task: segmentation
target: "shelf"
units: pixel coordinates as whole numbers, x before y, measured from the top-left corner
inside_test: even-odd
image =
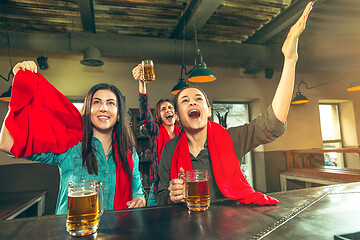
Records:
[[[149,158],[150,158],[150,154],[149,150],[151,145],[149,135],[148,137],[147,132],[144,127],[139,127],[143,125],[140,119],[140,113],[138,108],[130,108],[129,110],[131,118],[130,117],[132,131],[135,138],[136,143],[137,147],[137,152],[139,156],[139,169],[142,176],[142,182],[144,187],[149,187],[150,182],[149,177],[149,172],[151,163],[152,163]],[[141,161],[141,159],[145,160],[146,161]],[[153,113],[153,108],[152,111]]]

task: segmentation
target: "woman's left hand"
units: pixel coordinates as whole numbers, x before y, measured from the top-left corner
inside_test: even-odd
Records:
[[[302,32],[304,31],[308,17],[309,14],[312,8],[314,1],[313,3],[312,1],[308,3],[301,16],[298,20],[291,28],[284,43],[282,47],[282,51],[286,59],[298,60],[296,59],[298,58],[297,51],[297,45],[298,39]]]
[[[128,208],[132,208],[145,207],[146,202],[145,198],[141,197],[136,197],[131,200],[132,201],[127,202],[127,204]]]

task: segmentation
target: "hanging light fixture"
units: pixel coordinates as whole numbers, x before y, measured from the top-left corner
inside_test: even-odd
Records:
[[[9,102],[11,97],[11,87],[12,89],[11,85],[8,90],[2,94],[0,96],[0,100],[2,101]],[[14,75],[13,74],[12,69],[11,69],[8,75],[8,78],[4,78],[4,77],[0,75],[1,78],[8,82],[11,81]]]
[[[172,94],[176,95],[180,90],[188,86],[188,84],[187,84],[185,79],[182,76],[183,70],[186,71],[184,64],[183,63],[181,70],[181,74],[177,84],[175,85],[171,91],[171,95]]]
[[[7,90],[9,91],[7,91],[2,94],[1,93],[0,100],[2,101],[9,102],[11,97],[11,91],[12,87],[10,86],[11,87]]]
[[[302,79],[298,85],[298,90],[296,94],[296,95],[291,102],[291,104],[303,104],[309,102],[309,99],[302,94],[299,89],[301,84],[304,84],[307,89],[310,89],[325,85],[335,82],[339,81],[341,80],[336,80],[319,84],[312,87],[308,87],[306,83]]]
[[[354,81],[356,82],[352,82],[347,89],[347,91],[359,91],[360,89],[360,81]]]
[[[304,96],[303,96],[301,92],[297,92],[295,97],[294,98],[291,102],[291,104],[303,104],[309,102],[308,98]]]
[[[216,77],[213,72],[208,69],[207,68],[206,64],[203,60],[203,58],[197,42],[197,37],[195,25],[194,24],[195,41],[197,50],[196,53],[194,68],[194,69],[190,71],[190,75],[188,79],[188,81],[193,82],[201,82],[199,83],[210,82],[216,80]],[[200,61],[201,62],[197,63],[197,59],[200,55]]]
[[[183,70],[186,76],[187,75],[186,68],[184,64],[184,59],[185,41],[185,26],[184,24],[183,31],[183,38],[182,55],[182,63],[180,77],[178,80],[178,83],[172,88],[171,93],[172,94],[176,95],[180,90],[188,86],[185,79],[183,77]]]

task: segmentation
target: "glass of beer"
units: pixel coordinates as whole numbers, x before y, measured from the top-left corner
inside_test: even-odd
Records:
[[[103,213],[104,203],[104,192],[102,184],[100,181],[80,181],[78,182],[70,182],[68,186],[68,205],[66,225],[68,231],[70,235],[75,236],[84,236],[96,233],[100,222],[100,217]],[[101,198],[101,205],[100,202],[100,188],[102,193]]]
[[[186,172],[185,177],[185,201],[187,206],[190,211],[204,211],[208,209],[210,205],[209,184],[208,174],[207,170],[191,170]]]
[[[155,74],[153,62],[152,60],[143,60],[142,63],[142,67],[143,79],[144,77],[143,81],[147,82],[151,82],[155,81]]]

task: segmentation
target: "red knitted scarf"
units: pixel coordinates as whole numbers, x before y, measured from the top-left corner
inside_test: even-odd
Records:
[[[62,153],[75,145],[82,140],[82,118],[79,112],[71,102],[53,86],[39,73],[35,74],[30,71],[25,71],[19,70],[13,81],[12,94],[9,106],[10,110],[4,124],[14,139],[14,143],[11,149],[11,153],[18,158],[29,156],[32,154],[45,152]],[[123,208],[127,208],[126,203],[132,199],[132,192],[131,181],[122,167],[117,157],[117,178],[115,190],[114,209]],[[131,170],[133,165],[132,156],[129,150],[128,159]],[[115,155],[119,157],[115,146]]]
[[[171,139],[169,134],[167,130],[164,126],[163,124],[160,124],[159,130],[158,141],[157,151],[158,155],[158,163],[160,162],[161,156],[162,151],[166,143]],[[175,124],[174,127],[175,136],[178,136],[180,133],[181,131]]]
[[[132,200],[132,184],[131,180],[127,174],[120,161],[118,151],[118,146],[117,141],[115,141],[114,146],[117,165],[116,172],[116,185],[115,190],[114,205],[114,209],[126,209],[127,207],[126,203]],[[133,168],[133,162],[132,155],[130,151],[128,151],[128,155],[127,157],[131,172],[132,172]]]
[[[239,161],[236,156],[232,140],[230,135],[227,130],[217,123],[208,121],[207,128],[207,136],[208,146],[213,174],[216,182],[223,195],[228,198],[246,204],[271,205],[278,204],[277,200],[254,190],[247,181],[242,172],[240,166]],[[193,169],[190,156],[187,136],[183,132],[175,149],[171,164],[171,179],[177,178],[179,170],[181,166],[186,171]]]

